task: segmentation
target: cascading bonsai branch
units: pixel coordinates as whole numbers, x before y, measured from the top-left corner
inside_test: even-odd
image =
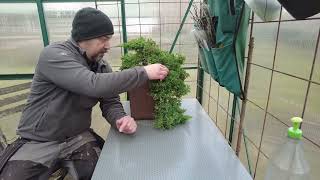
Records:
[[[185,123],[190,117],[184,114],[185,110],[181,108],[181,100],[182,96],[187,94],[190,90],[189,86],[185,84],[185,80],[189,75],[182,67],[182,66],[186,58],[181,55],[177,54],[170,54],[169,52],[163,51],[158,47],[154,41],[150,39],[139,38],[130,41],[123,46],[128,49],[130,52],[122,57],[122,64],[121,69],[127,69],[136,66],[143,66],[149,64],[160,63],[166,66],[170,71],[168,76],[163,81],[155,80],[151,81],[150,86],[150,95],[153,97],[155,105],[155,120],[154,127],[161,129],[169,129],[175,127],[176,125]]]

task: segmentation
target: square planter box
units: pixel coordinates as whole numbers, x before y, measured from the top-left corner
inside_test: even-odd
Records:
[[[143,85],[139,87],[128,92],[129,99],[130,103],[130,107],[131,115],[135,120],[153,120],[154,118],[154,101],[152,97],[150,96],[149,92],[149,82],[148,82]]]

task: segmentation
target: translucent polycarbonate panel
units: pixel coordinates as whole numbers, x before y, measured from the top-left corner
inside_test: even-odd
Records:
[[[247,137],[254,145],[259,146],[261,138],[264,121],[264,119],[265,111],[261,109],[255,105],[250,102],[248,102],[246,106],[246,114],[244,122],[244,130]]]
[[[181,36],[180,40],[181,42],[179,43],[183,44],[194,45],[192,46],[196,47],[198,46],[195,39],[193,33],[192,35],[193,24],[188,23],[190,24],[184,24],[184,25],[181,31],[180,38]],[[179,29],[175,30],[177,32],[178,30]]]
[[[268,161],[268,158],[262,153],[261,153],[258,160],[257,168],[255,174],[255,179],[259,180],[263,180],[265,177],[266,170]]]
[[[320,175],[319,167],[320,165],[320,150],[319,145],[315,145],[305,138],[302,139],[303,143],[303,147],[306,161],[307,161],[310,167],[310,172],[311,180],[318,180]]]
[[[319,33],[320,20],[310,20],[308,21],[300,21],[282,22],[280,28],[279,40],[276,59],[275,64],[275,69],[290,74],[304,78],[308,79],[310,75],[312,63],[314,56],[318,33]]]
[[[147,3],[154,2],[165,3],[165,2],[180,3],[186,3],[190,1],[188,0],[169,0],[171,1],[167,0],[126,0],[127,3],[127,1],[130,2],[137,2],[139,1],[141,3],[149,2]],[[196,3],[196,2],[198,3],[204,1],[202,0],[195,0],[192,2]]]
[[[141,3],[139,4],[140,8],[140,17],[143,18],[154,18],[159,19],[160,8],[160,4],[157,2],[153,2],[155,3]]]
[[[161,45],[161,49],[166,51],[170,51],[170,50],[172,46],[172,44],[168,44],[162,43]],[[172,53],[180,53],[180,48],[181,50],[180,45],[175,45],[173,50]]]
[[[216,100],[212,98],[210,98],[210,102],[207,108],[208,108],[208,113],[210,117],[213,121],[215,123],[219,122],[217,121],[218,119],[217,120],[218,116],[217,118],[218,112],[218,108],[217,110],[218,105]]]
[[[229,91],[223,87],[220,87],[219,96],[219,103],[222,107],[223,108],[226,110],[227,110],[229,101]]]
[[[141,2],[139,3],[145,2],[152,1],[154,0],[125,0],[125,3],[136,3]]]
[[[227,116],[226,109],[225,109],[220,106],[218,106],[217,119],[217,126],[225,137],[226,134]]]
[[[220,92],[220,89],[222,89],[216,81],[211,78],[211,95],[213,98],[214,99],[217,101],[218,101],[218,96]]]
[[[2,131],[8,142],[8,143],[12,143],[18,136],[16,134],[16,130],[18,126],[19,121],[21,117],[21,111],[13,114],[11,114],[6,116],[0,117],[0,121],[1,121],[0,127]]]
[[[236,121],[234,122],[234,126],[233,131],[229,131],[231,132],[230,133],[232,132],[232,140],[231,146],[233,149],[235,151],[237,147],[238,136],[239,132],[239,128],[238,117],[236,117]]]
[[[190,85],[190,92],[188,93],[184,96],[182,97],[185,98],[195,98],[196,96],[196,82],[185,82],[185,85],[186,83],[189,87]]]
[[[190,89],[190,92],[182,98],[194,98],[196,97],[197,81],[197,69],[187,69],[186,71],[189,75],[189,76],[185,81],[186,84],[189,85]]]
[[[0,50],[1,58],[0,56],[1,63],[0,70],[0,74],[14,74],[33,73],[38,60],[39,54],[43,48],[43,44],[38,14],[37,7],[35,3],[1,3],[0,8]]]
[[[204,72],[203,81],[205,89],[204,87],[203,90],[207,93],[209,93],[209,88],[211,87],[209,87],[211,82],[211,78],[209,74]]]
[[[1,80],[0,83],[0,128],[4,134],[9,143],[12,143],[15,138],[17,138],[16,131],[21,115],[21,111],[22,111],[27,100],[27,98],[30,92],[31,80]]]
[[[139,37],[150,38],[153,40],[160,46],[160,25],[154,24],[153,26],[152,24],[148,25],[141,25],[137,24],[139,25],[129,25],[127,26],[128,40],[139,38]]]
[[[195,14],[195,8],[194,8],[195,6],[198,10],[199,13],[200,3],[195,1],[194,1],[190,10],[191,12],[190,14],[190,11],[187,15],[187,17],[185,23],[189,24],[193,24],[194,22],[193,17],[192,19],[192,15],[191,13]],[[181,4],[181,17],[185,17],[184,16],[189,5],[189,4],[186,0],[185,2]]]
[[[128,41],[134,39],[139,38],[142,34],[142,32],[141,25],[137,24],[138,25],[127,25],[126,29],[127,31],[127,33]],[[152,28],[150,28],[148,29],[143,30],[147,33],[152,33]]]
[[[280,121],[269,115],[268,115],[266,120],[262,142],[261,151],[269,157],[280,145],[286,142],[287,138],[287,132],[288,126],[285,125]]]
[[[197,65],[198,59],[198,48],[196,46],[192,45],[184,45],[184,44],[180,46],[181,48],[180,52],[184,57],[185,55],[186,61],[185,59],[185,64],[190,64]]]
[[[250,139],[246,136],[241,138],[243,139],[242,140],[240,153],[239,158],[244,166],[245,166],[248,172],[250,173],[249,170],[249,166],[250,166],[252,174],[250,175],[253,175],[255,167],[256,167],[256,163],[258,154],[258,149],[255,145],[251,143]],[[245,142],[246,139],[246,144]]]
[[[149,38],[153,40],[160,46],[160,37],[161,39],[160,25],[156,24],[152,25],[142,25],[140,26],[141,30],[141,36],[147,38]]]
[[[104,60],[106,61],[112,66],[117,67],[121,66],[121,58],[122,54],[121,54],[122,52],[120,47],[114,47],[116,48],[111,48],[111,49],[106,55],[105,53]]]
[[[50,43],[58,41],[63,41],[71,37],[72,23],[74,17],[76,12],[82,8],[87,7],[93,7],[94,9],[95,5],[94,2],[88,3],[79,3],[73,2],[75,3],[43,3],[44,10],[46,21],[47,27]]]
[[[110,128],[110,124],[108,122],[102,115],[101,109],[100,108],[98,103],[93,109],[92,113],[92,117],[91,128],[93,128],[95,132],[105,139],[106,138]]]
[[[103,5],[99,5],[97,6],[99,10],[100,10],[106,14],[111,20],[114,26],[115,25],[121,25],[121,6],[120,2],[110,2],[109,4]]]
[[[320,13],[319,13],[315,15],[311,17],[308,18],[320,18]]]
[[[207,113],[208,113],[208,109],[209,111],[208,107],[210,99],[209,98],[208,94],[203,93],[202,98],[202,106]],[[211,118],[212,118],[211,114],[209,114]]]
[[[229,106],[227,123],[226,138],[228,139],[231,132],[230,133],[231,126],[230,128],[232,121],[232,115],[233,101],[234,95],[230,93]]]
[[[187,77],[185,81],[188,82],[196,82],[197,80],[197,69],[186,69],[186,71],[189,75],[189,77]]]
[[[268,112],[269,112],[287,124],[292,125],[290,119],[295,116],[301,116],[302,114],[307,88],[307,82],[302,80],[278,73],[274,73],[272,85]]]
[[[248,99],[256,104],[261,107],[265,109],[267,102],[269,89],[271,77],[271,70],[259,67],[260,66],[251,65],[251,75],[249,78],[249,82],[248,95]]]
[[[320,114],[320,89],[320,85],[312,84],[311,85],[307,101],[303,124],[302,125],[302,129],[305,137],[309,138],[311,140],[315,143],[320,146],[320,131],[319,133],[320,125],[320,118],[319,120]]]
[[[318,46],[316,59],[314,68],[313,73],[313,75],[312,80],[317,82],[320,83],[320,46]]]
[[[182,18],[180,15],[181,8],[181,4],[179,3],[161,3],[160,6],[160,12],[161,22],[162,24],[175,23],[179,23],[179,25]]]
[[[123,42],[122,37],[121,31],[118,29],[122,27],[117,26],[114,26],[114,34],[112,36],[111,41],[110,39],[111,48],[115,47],[119,47],[122,43]]]
[[[176,24],[161,24],[161,43],[164,44],[172,44],[173,40],[174,42],[175,37],[180,25],[179,23],[174,23]],[[178,45],[180,42],[180,37],[177,42]]]
[[[137,3],[130,3],[126,2],[125,6],[126,14],[127,17],[140,17],[140,13],[138,13],[142,10],[139,9],[139,4]]]
[[[210,76],[206,73],[204,73],[203,81],[203,85],[202,87],[199,85],[200,86],[199,89],[200,90],[202,91],[202,105],[205,110],[210,115],[211,119],[212,117],[210,113],[209,109],[212,109],[210,108],[209,107],[210,99],[209,95],[208,91],[209,93],[210,81]]]
[[[276,40],[277,30],[277,23],[255,23],[253,27],[254,44],[254,48],[252,56],[252,62],[272,69],[272,65],[274,56]]]
[[[282,8],[282,13],[281,20],[293,20],[294,18],[290,15],[292,14],[289,14],[287,10],[284,8]]]
[[[127,17],[126,20],[127,25],[158,25],[160,24],[160,20],[159,18],[149,17]]]

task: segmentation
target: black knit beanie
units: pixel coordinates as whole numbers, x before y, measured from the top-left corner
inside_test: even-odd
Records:
[[[78,41],[91,39],[99,37],[106,35],[113,35],[114,33],[113,25],[109,17],[99,10],[89,7],[81,9],[77,12],[73,20],[71,33],[74,40],[78,42]]]

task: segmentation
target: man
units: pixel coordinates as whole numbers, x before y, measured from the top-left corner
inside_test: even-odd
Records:
[[[79,179],[90,179],[94,170],[101,148],[94,133],[90,129],[92,108],[99,102],[103,115],[113,127],[126,134],[131,134],[135,132],[137,127],[136,121],[125,113],[119,98],[119,94],[139,86],[150,80],[164,79],[168,73],[168,69],[160,64],[154,64],[142,67],[137,67],[119,72],[112,72],[110,65],[102,61],[102,57],[110,48],[110,40],[114,32],[112,23],[108,17],[100,11],[93,8],[83,8],[77,12],[72,24],[72,34],[71,39],[61,43],[49,45],[41,52],[34,76],[29,97],[18,127],[17,132],[25,142],[14,154],[9,160],[1,172],[0,179],[10,180],[37,179],[47,179],[57,165],[68,167],[72,175]]]

